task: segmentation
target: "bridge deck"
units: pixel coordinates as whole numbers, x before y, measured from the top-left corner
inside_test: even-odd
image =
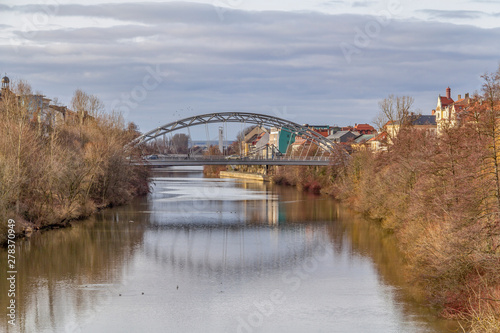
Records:
[[[315,166],[324,166],[329,165],[333,162],[329,159],[324,158],[298,159],[279,158],[271,159],[236,159],[218,158],[214,157],[212,158],[184,158],[162,159],[148,160],[145,162],[153,167],[182,166],[193,166],[216,165],[292,165]]]

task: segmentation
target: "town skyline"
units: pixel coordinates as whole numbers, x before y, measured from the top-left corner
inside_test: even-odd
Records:
[[[391,94],[415,97],[415,111],[428,115],[435,106],[438,95],[444,95],[447,87],[451,87],[452,96],[472,94],[481,87],[481,74],[498,68],[498,57],[493,43],[500,35],[494,3],[469,1],[451,5],[448,0],[435,4],[425,1],[417,5],[408,1],[379,3],[356,1],[312,2],[307,5],[297,3],[266,5],[260,2],[232,1],[144,3],[101,3],[94,0],[87,5],[69,4],[63,1],[41,5],[23,1],[1,5],[2,31],[0,49],[5,56],[0,69],[12,79],[25,79],[31,83],[34,90],[69,106],[74,90],[79,88],[102,99],[108,111],[114,108],[123,112],[126,120],[136,123],[144,132],[168,122],[198,114],[229,111],[252,112],[270,114],[300,123],[326,124],[343,126],[358,123],[372,123],[378,112],[378,102]]]

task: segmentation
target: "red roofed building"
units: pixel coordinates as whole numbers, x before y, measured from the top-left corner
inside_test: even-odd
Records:
[[[375,134],[376,132],[375,128],[368,124],[355,124],[354,129],[354,131],[358,132],[361,134]]]
[[[374,137],[368,140],[367,143],[372,151],[376,152],[379,151],[387,151],[388,135],[386,131],[380,133]]]
[[[445,108],[454,103],[454,101],[451,97],[451,89],[449,86],[446,90],[446,96],[443,96],[439,95],[438,102],[438,107],[442,109]]]
[[[441,131],[443,126],[453,126],[456,125],[457,115],[468,107],[471,102],[468,92],[463,99],[460,94],[455,102],[451,97],[451,89],[448,87],[446,90],[446,96],[439,96],[437,105],[436,109],[432,111],[432,114],[436,116],[437,130],[438,135]]]

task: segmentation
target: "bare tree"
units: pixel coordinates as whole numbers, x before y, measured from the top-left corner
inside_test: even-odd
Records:
[[[488,153],[486,158],[487,168],[486,174],[492,178],[493,188],[493,193],[492,195],[495,199],[497,210],[500,211],[500,125],[500,65],[496,73],[487,73],[482,76],[483,80],[481,102],[476,104],[475,108],[479,109],[479,123],[479,134],[487,138],[488,148]]]
[[[83,125],[86,117],[90,116],[96,118],[101,115],[104,109],[104,105],[102,101],[97,97],[93,95],[89,95],[80,89],[77,89],[74,94],[72,98],[71,103],[73,110],[77,113],[80,125]]]
[[[412,122],[412,107],[414,103],[414,98],[409,96],[396,96],[392,94],[386,98],[379,102],[379,113],[375,119],[374,122],[380,131],[386,130],[390,138],[391,139],[395,138],[401,129],[410,126]],[[391,130],[387,131],[387,126],[391,126]]]
[[[179,153],[187,153],[188,151],[189,138],[186,134],[182,133],[178,133],[173,136],[171,140],[171,145],[174,152]]]

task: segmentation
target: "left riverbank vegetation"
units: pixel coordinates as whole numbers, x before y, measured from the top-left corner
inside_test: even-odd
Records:
[[[482,75],[482,90],[473,95],[468,106],[449,122],[442,122],[439,133],[418,129],[412,125],[411,98],[390,96],[379,104],[381,111],[379,119],[380,123],[397,122],[401,124],[396,131],[389,133],[386,146],[377,152],[366,150],[353,153],[347,168],[321,167],[279,167],[275,175],[275,181],[294,185],[317,192],[321,191],[332,195],[350,204],[354,209],[379,222],[383,228],[395,234],[405,255],[409,281],[415,289],[415,295],[422,297],[444,317],[462,321],[466,332],[500,332],[500,68],[495,72]]]
[[[130,163],[133,159],[138,162],[140,154],[133,148],[124,149],[125,145],[140,134],[133,123],[125,124],[123,117],[116,112],[106,113],[103,104],[96,96],[87,94],[81,90],[76,90],[71,102],[71,109],[58,105],[57,101],[52,103],[41,94],[34,94],[29,84],[23,80],[15,83],[7,82],[2,89],[0,104],[0,221],[15,219],[18,234],[28,233],[37,229],[65,225],[70,221],[88,216],[98,209],[126,203],[134,196],[147,194],[149,190],[148,180],[149,172],[144,166]],[[6,223],[0,223],[0,244],[6,241]]]

